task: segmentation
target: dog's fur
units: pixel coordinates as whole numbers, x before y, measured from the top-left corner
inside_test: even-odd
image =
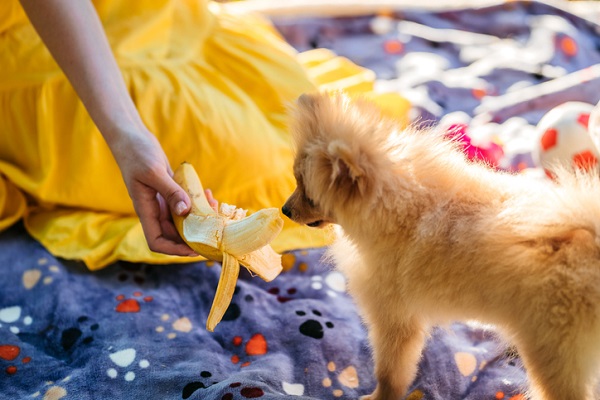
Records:
[[[381,116],[379,109],[363,100],[351,100],[342,95],[310,94],[300,97],[291,117],[297,152],[294,168],[298,186],[284,206],[282,211],[296,222],[319,227],[333,222],[343,228],[343,235],[330,250],[339,269],[347,275],[349,292],[354,298],[369,329],[378,383],[374,393],[362,399],[395,400],[402,399],[414,378],[426,335],[432,325],[471,318],[496,325],[506,332],[520,353],[529,376],[531,398],[538,400],[592,400],[600,357],[600,182],[595,174],[560,172],[554,182],[493,171],[485,165],[468,161],[455,143],[433,130],[401,129],[392,121]]]

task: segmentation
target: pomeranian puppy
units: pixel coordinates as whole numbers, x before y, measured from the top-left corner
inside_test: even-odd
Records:
[[[329,250],[339,270],[347,276],[349,293],[353,296],[368,328],[378,384],[374,392],[361,399],[394,400],[404,398],[415,375],[428,330],[434,325],[460,320],[477,320],[498,326],[519,351],[527,371],[530,385],[529,397],[538,400],[594,400],[600,356],[600,184],[596,173],[558,171],[556,180],[544,182],[535,178],[494,171],[482,164],[469,161],[455,143],[434,130],[402,129],[392,120],[384,118],[378,108],[364,100],[352,100],[342,95],[313,94],[300,96],[291,115],[297,153],[293,167],[298,186],[282,208],[283,213],[298,223],[320,228],[330,223],[339,225],[344,233]]]

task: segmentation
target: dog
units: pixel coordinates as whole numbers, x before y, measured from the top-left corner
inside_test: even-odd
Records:
[[[432,327],[460,320],[475,320],[498,327],[519,351],[529,378],[529,398],[537,400],[593,400],[600,362],[600,184],[597,172],[557,170],[554,181],[497,171],[482,163],[468,160],[456,142],[448,139],[437,129],[402,128],[365,99],[352,99],[342,94],[303,94],[291,110],[291,126],[296,152],[293,170],[298,185],[281,210],[295,222],[314,227],[339,226],[341,234],[328,251],[337,268],[347,276],[348,288],[369,331],[377,382],[374,392],[361,400],[396,400],[404,398],[415,376],[427,334]]]

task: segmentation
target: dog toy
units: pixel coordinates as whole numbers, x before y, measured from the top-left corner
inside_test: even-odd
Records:
[[[560,164],[574,168],[586,168],[596,165],[600,157],[592,136],[588,130],[588,125],[590,114],[594,109],[593,105],[587,103],[571,101],[562,104],[552,109],[545,114],[538,123],[536,128],[537,140],[534,150],[534,157],[538,165],[545,170],[547,175],[551,177],[553,168]]]
[[[185,242],[195,251],[208,259],[223,263],[219,281],[206,325],[207,330],[212,332],[221,320],[229,305],[233,296],[239,274],[240,264],[267,282],[273,280],[282,271],[281,256],[274,251],[269,244],[280,232],[283,226],[283,221],[277,208],[265,208],[245,218],[245,212],[232,206],[222,203],[218,213],[208,203],[199,177],[191,164],[183,162],[175,172],[173,178],[188,194],[191,200],[191,212],[185,217],[171,214],[177,230]]]

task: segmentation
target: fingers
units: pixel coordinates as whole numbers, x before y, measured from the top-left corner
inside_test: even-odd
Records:
[[[180,236],[172,220],[170,211],[165,201],[157,192],[156,196],[159,206],[159,217],[158,221],[160,226],[161,232],[163,237],[172,241],[179,244],[185,244],[184,240]]]
[[[156,177],[156,181],[152,187],[166,200],[167,204],[172,211],[181,216],[185,215],[190,211],[191,205],[191,201],[188,195],[172,178],[168,173],[166,173]]]
[[[151,251],[165,254],[183,256],[196,256],[198,255],[181,240],[174,227],[165,229],[167,216],[165,212],[161,212],[160,201],[157,197],[155,190],[139,182],[133,189],[134,196],[132,197],[134,204],[135,210],[139,218],[149,247]]]
[[[154,253],[155,252],[170,255],[188,257],[195,257],[199,255],[188,247],[187,244],[174,242],[163,237],[158,237],[152,241],[148,240],[148,243]]]
[[[218,202],[213,196],[212,191],[209,189],[205,189],[205,195],[210,206],[217,212],[218,212],[219,203]]]

